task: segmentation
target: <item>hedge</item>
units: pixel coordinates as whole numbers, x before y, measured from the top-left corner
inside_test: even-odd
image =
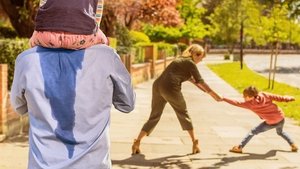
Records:
[[[8,86],[9,90],[10,90],[13,78],[14,69],[15,61],[16,58],[20,53],[29,48],[29,43],[28,39],[0,39],[0,64],[7,64],[8,66]]]

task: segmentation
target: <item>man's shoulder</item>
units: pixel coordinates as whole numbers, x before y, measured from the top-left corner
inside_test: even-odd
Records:
[[[95,54],[96,55],[101,55],[105,56],[106,55],[111,55],[109,56],[113,55],[118,56],[115,49],[112,48],[104,44],[98,44],[100,45],[95,45],[91,47],[85,49],[85,52],[87,52],[91,53],[91,55]]]
[[[25,58],[30,59],[28,58],[40,56],[52,54],[51,55],[59,54],[76,55],[84,55],[93,56],[100,55],[104,56],[109,55],[110,57],[113,56],[118,56],[115,50],[115,49],[112,48],[106,45],[95,45],[93,46],[85,49],[79,50],[74,50],[59,48],[46,48],[38,46],[28,49],[19,54],[17,58],[17,61],[19,61]]]
[[[19,61],[24,60],[24,58],[28,58],[28,56],[37,54],[37,48],[39,47],[32,47],[34,48],[30,48],[22,52],[17,56],[16,61],[17,62],[21,62]]]

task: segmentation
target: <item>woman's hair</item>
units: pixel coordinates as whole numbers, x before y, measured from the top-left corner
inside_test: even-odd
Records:
[[[258,94],[258,89],[254,86],[250,86],[246,88],[245,88],[243,92],[244,97],[245,96],[252,97],[256,97]]]
[[[191,45],[182,53],[182,57],[192,57],[193,52],[194,53],[198,53],[202,55],[206,54],[205,53],[205,52],[202,46],[201,46],[197,44],[193,44]]]

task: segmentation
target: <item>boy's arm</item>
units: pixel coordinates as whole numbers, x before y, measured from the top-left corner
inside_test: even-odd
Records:
[[[232,105],[240,107],[249,109],[249,103],[244,101],[242,102],[243,101],[239,101],[231,99],[224,97],[223,96],[223,101],[224,101]]]
[[[111,75],[111,78],[113,82],[114,87],[113,96],[113,104],[117,110],[118,110],[125,113],[131,112],[134,108],[135,104],[135,95],[131,81],[131,77],[121,60],[115,52],[115,54],[114,65],[114,69]]]
[[[265,93],[264,91],[263,95],[264,94],[272,100],[279,102],[288,102],[296,100],[293,98],[295,97],[289,96],[283,96],[270,93]]]

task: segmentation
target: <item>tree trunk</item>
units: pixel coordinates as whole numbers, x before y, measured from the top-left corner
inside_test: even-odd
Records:
[[[242,20],[240,30],[240,68],[243,69],[243,38],[244,24]]]
[[[272,43],[271,49],[270,64],[269,70],[268,83],[268,89],[272,88],[271,87],[271,75],[273,68],[273,56],[274,50],[273,45]]]
[[[9,18],[12,25],[18,34],[19,37],[29,37],[32,35],[34,28],[34,19],[37,11],[37,7],[34,0],[26,0],[28,1],[22,0],[0,0],[1,6],[2,4],[3,9]]]
[[[278,53],[279,48],[279,44],[280,43],[276,42],[275,55],[274,63],[273,70],[272,85],[271,89],[274,89],[275,76],[276,72],[277,64],[277,59],[278,55],[279,51]]]

